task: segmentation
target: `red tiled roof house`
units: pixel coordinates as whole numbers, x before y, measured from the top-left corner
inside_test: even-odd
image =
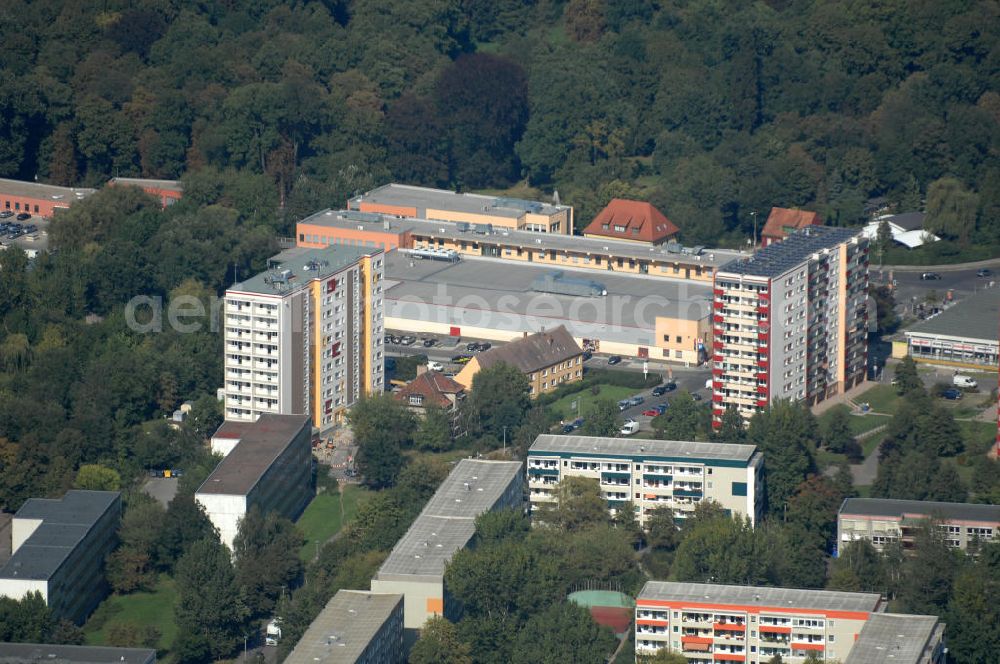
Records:
[[[650,203],[616,198],[612,200],[593,220],[582,232],[585,237],[605,238],[652,244],[660,244],[676,236],[679,230],[666,216]]]
[[[811,225],[823,225],[823,221],[816,212],[796,209],[773,207],[770,212],[761,234],[763,247],[781,241],[786,237],[789,230],[796,230]]]

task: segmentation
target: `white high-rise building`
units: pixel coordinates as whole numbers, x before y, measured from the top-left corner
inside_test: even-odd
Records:
[[[384,250],[372,247],[337,246],[324,249],[291,248],[270,259],[268,270],[230,287],[226,292],[224,320],[225,384],[225,419],[231,421],[254,421],[263,413],[310,415],[313,427],[324,430],[339,422],[348,408],[365,395],[384,391],[384,309],[383,302]]]

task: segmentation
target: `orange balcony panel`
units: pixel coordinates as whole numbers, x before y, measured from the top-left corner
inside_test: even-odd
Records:
[[[714,623],[713,628],[717,631],[724,631],[745,632],[745,625],[738,624],[732,623]]]
[[[791,647],[794,651],[794,649],[821,651],[825,650],[824,649],[824,645],[820,643],[796,643],[791,643]]]
[[[709,637],[682,636],[681,641],[683,646],[686,647],[693,645],[703,645],[708,646],[713,643],[713,639]]]
[[[637,625],[668,627],[668,620],[641,619],[637,619],[636,622]]]
[[[714,661],[741,662],[746,662],[746,656],[741,654],[721,653],[714,653]]]
[[[711,645],[709,644],[693,643],[689,643],[682,646],[685,652],[709,652]]]
[[[775,633],[784,634],[791,634],[791,627],[778,626],[764,625],[760,625],[760,631],[763,632]]]

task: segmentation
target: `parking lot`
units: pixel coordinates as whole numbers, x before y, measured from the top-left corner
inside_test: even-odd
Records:
[[[18,222],[15,215],[0,219],[0,244],[5,247],[16,246],[31,254],[35,252],[48,251],[49,233],[50,220],[38,216],[34,216]]]

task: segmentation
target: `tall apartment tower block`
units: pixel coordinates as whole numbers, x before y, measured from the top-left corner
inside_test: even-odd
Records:
[[[809,226],[789,234],[784,241],[767,246],[751,257],[738,259],[719,268],[714,279],[713,314],[713,422],[716,426],[728,405],[735,405],[746,419],[778,398],[814,404],[864,381],[867,362],[867,337],[868,241],[855,229]]]
[[[325,249],[291,248],[270,259],[268,269],[226,290],[224,319],[225,377],[225,418],[229,421],[254,421],[263,413],[310,415],[313,428],[326,430],[341,420],[348,408],[364,396],[384,391],[383,305],[384,251],[373,247],[338,246]]]

